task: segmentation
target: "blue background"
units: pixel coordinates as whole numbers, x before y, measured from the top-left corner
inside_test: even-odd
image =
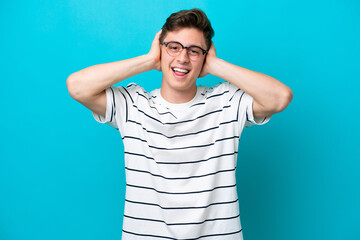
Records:
[[[237,175],[242,227],[245,240],[296,240],[311,239],[342,240],[359,239],[360,195],[359,130],[360,2],[355,0],[316,1],[312,0],[294,1],[193,1],[117,1],[113,0],[91,1],[75,1],[37,0],[33,1],[1,1],[0,6],[1,133],[0,176],[0,240],[120,239],[124,199],[124,174],[123,147],[119,133],[111,127],[97,123],[89,110],[71,98],[66,87],[66,79],[72,73],[92,65],[126,59],[148,53],[155,34],[172,12],[197,7],[205,11],[215,30],[214,42],[219,57],[237,65],[272,76],[290,87],[294,93],[293,100],[287,109],[273,116],[269,123],[263,126],[254,126],[245,130],[240,141]],[[154,70],[136,76],[122,83],[137,82],[148,90],[160,87],[161,73]],[[213,85],[221,80],[212,75],[199,80],[202,85]]]

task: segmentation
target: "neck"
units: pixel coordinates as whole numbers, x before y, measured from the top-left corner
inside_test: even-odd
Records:
[[[179,104],[188,102],[192,100],[195,96],[196,95],[197,89],[196,85],[195,85],[188,89],[184,90],[180,90],[172,89],[168,88],[163,85],[162,84],[160,91],[161,95],[163,99],[170,103]]]

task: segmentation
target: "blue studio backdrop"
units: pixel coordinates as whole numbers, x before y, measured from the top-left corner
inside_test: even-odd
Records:
[[[148,53],[154,36],[172,12],[196,7],[206,11],[215,31],[214,41],[218,57],[235,64],[274,77],[293,89],[294,97],[288,108],[272,117],[268,125],[246,128],[241,136],[237,172],[237,183],[244,240],[323,240],[360,240],[358,229],[360,213],[359,108],[360,2],[355,0],[253,1],[197,1],[193,0],[175,1],[150,1],[110,0],[96,1],[74,0],[44,0],[0,2],[0,68],[1,72],[0,177],[0,240],[8,240],[121,239],[125,183],[123,147],[120,135],[114,128],[96,122],[88,109],[71,98],[66,88],[66,79],[72,73],[89,66],[131,58]],[[136,82],[149,91],[161,85],[161,72],[154,70],[130,78],[115,86]],[[213,76],[206,76],[197,82],[202,85],[215,85],[221,80]]]

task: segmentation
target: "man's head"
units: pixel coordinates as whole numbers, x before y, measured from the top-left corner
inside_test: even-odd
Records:
[[[204,12],[198,9],[193,9],[191,10],[184,10],[171,14],[164,25],[159,39],[161,46],[161,69],[163,73],[162,86],[162,93],[172,95],[175,93],[181,93],[185,95],[195,93],[196,89],[196,80],[199,76],[205,61],[206,51],[211,47],[211,40],[214,35],[214,32],[209,21]],[[199,48],[194,47],[194,46],[201,47]],[[177,42],[174,46],[174,42]]]
[[[202,32],[203,32],[206,43],[207,51],[211,45],[211,40],[214,35],[214,31],[209,20],[206,15],[202,10],[198,9],[192,9],[190,10],[182,10],[178,12],[171,14],[167,19],[165,23],[162,28],[162,32],[160,36],[160,43],[162,43],[168,32],[176,31],[182,28],[194,28]]]

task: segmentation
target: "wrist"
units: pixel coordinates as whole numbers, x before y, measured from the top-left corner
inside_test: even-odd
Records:
[[[150,71],[154,69],[155,69],[156,62],[154,58],[149,54],[144,54],[146,55],[142,55],[141,58],[143,59],[144,65],[146,69],[146,71]]]
[[[160,61],[158,61],[157,56],[153,56],[153,55],[149,53],[144,55],[144,58],[148,65],[148,71],[155,69],[159,69],[160,65]]]
[[[212,60],[208,62],[209,70],[208,69],[209,73],[210,74],[216,76],[220,75],[218,71],[222,69],[218,67],[222,62],[223,60],[216,57],[212,59],[210,59]]]

